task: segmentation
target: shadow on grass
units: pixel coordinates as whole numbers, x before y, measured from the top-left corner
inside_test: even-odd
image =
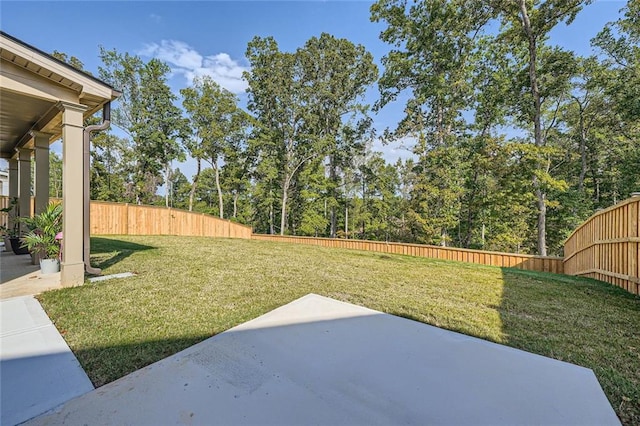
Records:
[[[108,268],[120,262],[136,252],[155,249],[156,247],[139,244],[131,242],[108,238],[91,237],[91,249],[92,265],[97,268],[104,269]]]
[[[640,343],[636,330],[640,329],[640,298],[622,289],[601,281],[564,275],[520,270],[511,268],[502,268],[503,292],[500,306],[496,307],[501,317],[504,342],[511,346],[592,369],[596,375],[605,393],[623,424],[640,424],[640,394],[640,369],[638,363],[637,351]]]
[[[213,336],[204,335],[189,337],[142,341],[131,344],[118,346],[76,350],[74,353],[95,387],[101,386],[127,374],[131,373],[158,361],[175,354]]]

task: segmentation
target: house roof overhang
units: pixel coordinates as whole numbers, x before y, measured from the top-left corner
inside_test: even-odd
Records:
[[[62,115],[59,106],[64,102],[83,105],[87,108],[83,117],[88,118],[103,107],[106,103],[116,99],[121,93],[102,81],[73,67],[30,45],[5,33],[0,30],[0,157],[11,158],[16,155],[16,149],[22,147],[31,147],[33,140],[32,135],[34,131],[51,134],[50,143],[61,137]]]

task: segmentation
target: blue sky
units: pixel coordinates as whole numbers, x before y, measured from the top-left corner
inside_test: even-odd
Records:
[[[246,100],[241,73],[248,66],[244,54],[248,42],[255,36],[274,36],[282,50],[292,51],[301,46],[310,38],[324,32],[362,44],[371,52],[377,63],[390,48],[377,38],[384,25],[371,23],[369,11],[371,1],[160,1],[54,1],[44,2],[3,0],[0,4],[0,25],[2,30],[46,52],[57,50],[78,57],[89,71],[97,75],[99,46],[140,55],[147,60],[154,56],[167,61],[174,71],[169,83],[174,91],[186,86],[194,75],[209,74],[225,87],[239,95],[242,105]],[[606,23],[617,19],[621,8],[627,3],[622,0],[597,0],[584,9],[570,27],[560,26],[551,33],[551,42],[584,55],[591,54],[589,41]],[[374,117],[374,125],[380,131],[395,124],[401,117],[403,105],[395,104],[386,107]],[[389,161],[408,156],[408,151],[398,143],[382,146],[376,143],[375,148],[381,150]],[[367,95],[367,101],[372,104],[377,98],[377,88],[372,88]],[[179,167],[191,179],[192,163]]]

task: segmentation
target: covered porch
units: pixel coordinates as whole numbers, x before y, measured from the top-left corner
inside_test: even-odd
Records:
[[[28,217],[43,211],[49,202],[49,146],[56,141],[62,139],[63,181],[63,223],[64,245],[59,281],[62,286],[75,286],[83,283],[88,254],[84,243],[88,228],[82,225],[86,222],[84,210],[88,202],[88,177],[85,168],[89,161],[88,146],[85,140],[85,121],[118,97],[120,93],[107,84],[77,69],[26,43],[0,31],[0,157],[8,161],[8,197],[17,200],[16,216]],[[3,254],[3,270],[10,265],[7,254]],[[10,278],[7,268],[2,277],[3,284]],[[9,222],[7,227],[12,230],[16,222]]]

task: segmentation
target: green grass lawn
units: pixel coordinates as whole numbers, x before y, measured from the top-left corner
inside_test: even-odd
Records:
[[[92,239],[93,266],[103,267],[106,274],[130,271],[137,273],[136,277],[111,280],[42,294],[39,299],[96,386],[102,385],[311,292],[408,318],[577,364],[593,369],[610,401],[624,424],[640,424],[640,298],[602,282],[565,276],[413,257],[260,241],[178,237],[121,237]]]

